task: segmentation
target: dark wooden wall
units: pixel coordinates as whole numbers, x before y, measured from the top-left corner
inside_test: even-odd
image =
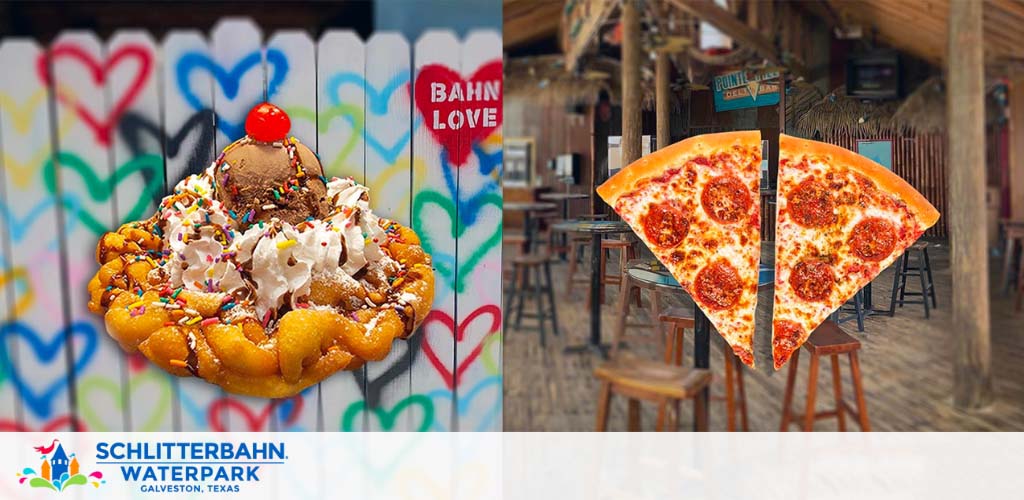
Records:
[[[946,211],[947,190],[946,175],[946,166],[947,160],[945,135],[939,134],[894,134],[890,133],[875,136],[853,137],[849,136],[829,137],[824,138],[824,142],[835,144],[856,152],[858,139],[865,140],[891,140],[893,144],[893,171],[909,183],[930,201],[943,215]],[[946,218],[940,217],[939,221],[924,234],[929,237],[943,238],[947,237]]]

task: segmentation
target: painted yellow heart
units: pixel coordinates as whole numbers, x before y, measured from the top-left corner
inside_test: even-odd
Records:
[[[286,112],[293,120],[302,119],[317,123],[319,132],[324,133],[329,132],[333,119],[341,117],[346,118],[352,129],[352,132],[339,153],[333,158],[326,162],[321,158],[325,172],[329,176],[352,176],[357,178],[362,175],[363,169],[361,158],[358,165],[348,160],[364,130],[364,115],[362,109],[353,105],[342,103],[326,109],[318,115],[316,111],[305,107],[298,106],[286,108]]]
[[[381,172],[373,178],[368,178],[365,183],[372,193],[379,193],[384,192],[390,180],[397,174],[401,172],[406,172],[409,162],[409,158],[398,158],[396,162]],[[423,182],[427,174],[426,165],[420,158],[412,162],[413,174],[413,191],[416,191]],[[400,202],[395,208],[392,213],[397,214],[407,214],[409,209],[409,196],[402,196]],[[407,220],[399,220],[400,223],[407,223]]]
[[[23,163],[18,161],[10,155],[6,154],[3,155],[3,163],[7,179],[11,180],[18,187],[23,188],[28,187],[45,160],[49,158],[51,149],[48,144],[38,150],[28,161]]]
[[[16,267],[3,273],[0,277],[0,288],[7,287],[8,282],[14,282],[14,291],[18,297],[15,303],[14,318],[15,319],[23,315],[34,303],[34,292],[25,267]]]
[[[128,398],[145,390],[149,398],[155,393],[157,400],[149,409],[150,413],[147,417],[136,422],[136,430],[145,432],[158,430],[170,415],[170,407],[172,392],[170,377],[165,373],[148,370],[134,376],[128,384]],[[94,375],[78,381],[78,398],[82,416],[88,424],[90,430],[103,432],[111,430],[93,407],[100,402],[93,395],[98,392],[107,394],[117,410],[125,411],[122,399],[122,387],[113,380],[98,375]]]
[[[37,112],[40,105],[46,101],[47,94],[46,88],[40,88],[19,105],[17,100],[5,93],[0,92],[0,109],[8,113],[15,130],[23,136],[29,132],[34,121],[39,116],[45,116],[45,112]],[[65,117],[60,121],[59,131],[62,136],[74,122],[74,113],[67,113]],[[72,89],[65,90],[70,94]]]

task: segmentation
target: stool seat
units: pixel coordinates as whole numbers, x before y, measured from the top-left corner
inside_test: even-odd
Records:
[[[693,397],[709,385],[712,379],[712,373],[705,369],[695,369],[667,364],[657,361],[643,359],[627,354],[622,354],[616,359],[608,362],[596,368],[594,374],[598,379],[613,384],[613,391],[624,389],[640,398],[656,396],[677,399],[688,399]]]
[[[544,254],[531,254],[529,255],[521,255],[513,257],[511,260],[512,264],[527,266],[538,266],[543,264],[552,260],[551,256]]]
[[[506,234],[508,235],[503,235],[502,240],[503,243],[512,245],[515,244],[521,244],[526,243],[527,239],[524,235],[518,234]]]
[[[673,307],[668,309],[659,316],[659,321],[669,323],[682,328],[694,328],[695,320],[692,313],[680,307]]]
[[[632,243],[628,241],[619,240],[615,239],[602,239],[601,243],[602,249],[619,249],[631,247]]]
[[[812,333],[803,346],[816,355],[826,355],[847,353],[861,348],[861,343],[856,339],[844,331],[835,323],[831,321],[825,321],[817,328]]]
[[[911,248],[915,250],[920,250],[928,248],[929,245],[928,242],[919,240],[911,245],[910,249]]]

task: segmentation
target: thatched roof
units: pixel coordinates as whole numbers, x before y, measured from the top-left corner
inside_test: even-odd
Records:
[[[920,133],[941,133],[945,131],[947,126],[945,88],[941,78],[936,76],[925,81],[906,98],[893,115],[893,119],[899,128]]]
[[[813,85],[801,79],[791,83],[786,94],[786,104],[785,108],[786,114],[786,130],[792,130],[798,119],[804,115],[810,107],[818,103],[822,97],[821,91]]]
[[[564,56],[557,54],[541,56],[510,58],[505,65],[504,95],[513,98],[529,98],[532,102],[544,105],[570,105],[575,104],[592,105],[596,103],[602,90],[608,93],[613,103],[619,103],[621,96],[620,78],[621,68],[619,61],[608,58],[593,58],[581,60],[578,72],[565,71]],[[641,86],[641,104],[646,109],[653,109],[655,100],[653,72],[645,67]],[[678,108],[678,96],[672,91],[673,107]]]
[[[862,101],[846,96],[845,86],[841,86],[808,108],[806,112],[796,120],[796,134],[805,137],[842,135],[861,136],[865,135],[869,136],[899,130],[893,120],[893,116],[899,103],[891,101]]]

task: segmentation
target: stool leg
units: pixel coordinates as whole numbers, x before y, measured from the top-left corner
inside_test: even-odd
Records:
[[[924,261],[927,275],[930,294],[932,302],[932,309],[937,309],[937,303],[935,287],[932,274],[932,270],[930,265],[930,261],[927,248],[923,248]]]
[[[513,274],[512,279],[507,283],[505,294],[505,307],[504,312],[503,325],[508,325],[511,314],[513,301],[516,295],[516,284],[518,280],[518,268],[513,265]]]
[[[613,359],[615,358],[625,333],[626,324],[630,308],[630,304],[629,297],[630,291],[633,287],[631,280],[626,276],[619,295],[619,314],[616,320],[615,328],[612,341],[611,353],[610,357]]]
[[[570,243],[569,262],[567,273],[566,286],[565,293],[567,298],[571,297],[575,275],[577,266],[579,247],[575,242]]]
[[[831,367],[833,382],[833,388],[838,424],[838,430],[844,433],[846,429],[845,422],[845,417],[841,384],[841,377],[839,367],[839,361],[838,354],[831,354]]]
[[[628,402],[628,431],[633,432],[639,432],[641,429],[641,409],[639,400],[630,398]]]
[[[903,256],[900,291],[899,302],[899,306],[902,308],[904,304],[906,287],[907,281],[907,273],[909,269],[910,253],[909,249]]]
[[[654,325],[655,334],[664,334],[665,330],[664,325],[661,324],[660,320],[661,306],[656,293],[652,293],[651,300],[651,308],[652,322]]]
[[[791,405],[793,396],[798,365],[798,361],[800,350],[794,351],[789,361],[789,367],[784,395],[782,414],[782,419],[780,427],[780,432],[787,432],[789,427],[791,416]]]
[[[694,405],[694,411],[696,423],[696,430],[700,432],[706,432],[708,429],[708,425],[706,417],[705,404],[705,398],[701,397],[699,393],[693,397]]]
[[[896,308],[898,289],[899,291],[899,286],[898,286],[901,274],[903,256],[901,255],[895,262],[893,266],[894,272],[893,286],[892,288],[891,299],[888,314],[890,317],[894,317]]]
[[[678,400],[675,400],[675,404],[671,406],[667,413],[667,418],[664,426],[659,430],[665,432],[674,432],[678,429],[679,413]],[[662,401],[659,406],[668,406],[668,401]]]
[[[611,385],[607,382],[603,382],[599,393],[596,423],[596,432],[602,432],[606,431],[607,427],[609,411],[611,400]]]
[[[865,315],[863,295],[863,289],[860,291],[858,291],[854,298],[856,319],[859,333],[864,331],[864,319]]]
[[[684,342],[685,329],[681,327],[677,330],[677,334],[675,337],[675,366],[682,366]]]
[[[922,255],[919,255],[918,260],[918,265],[919,269],[918,271],[921,288],[921,297],[925,312],[926,320],[930,317],[929,293],[925,283],[926,279],[924,268],[925,266]]]
[[[539,266],[534,268],[534,285],[531,290],[534,296],[537,309],[537,315],[540,332],[540,341],[542,347],[546,346],[546,330],[545,323],[546,315],[544,314],[543,297],[544,293],[541,286],[541,269]]]
[[[860,427],[865,432],[870,432],[870,427],[862,383],[861,372],[857,352],[855,351],[849,353],[849,357],[855,394]]]
[[[529,284],[529,270],[522,266],[521,271],[521,275],[520,288],[517,295],[518,295],[516,309],[515,327],[520,329],[524,306],[526,291]]]
[[[740,410],[741,424],[741,429],[745,432],[749,431],[747,406],[745,394],[745,390],[743,377],[743,373],[745,369],[742,362],[738,356],[733,356],[732,362],[735,368],[737,385],[739,398],[738,405]]]
[[[549,304],[554,336],[559,336],[559,325],[557,317],[557,309],[555,303],[554,289],[551,274],[550,263],[545,262],[543,267],[544,269],[545,287]]]
[[[807,397],[804,420],[804,432],[812,432],[815,418],[815,404],[819,362],[819,356],[812,353],[810,360],[809,377],[807,389]]]
[[[725,393],[727,420],[727,432],[735,432],[735,411],[734,366],[730,359],[731,354],[727,345],[723,349],[723,357],[725,373]]]

